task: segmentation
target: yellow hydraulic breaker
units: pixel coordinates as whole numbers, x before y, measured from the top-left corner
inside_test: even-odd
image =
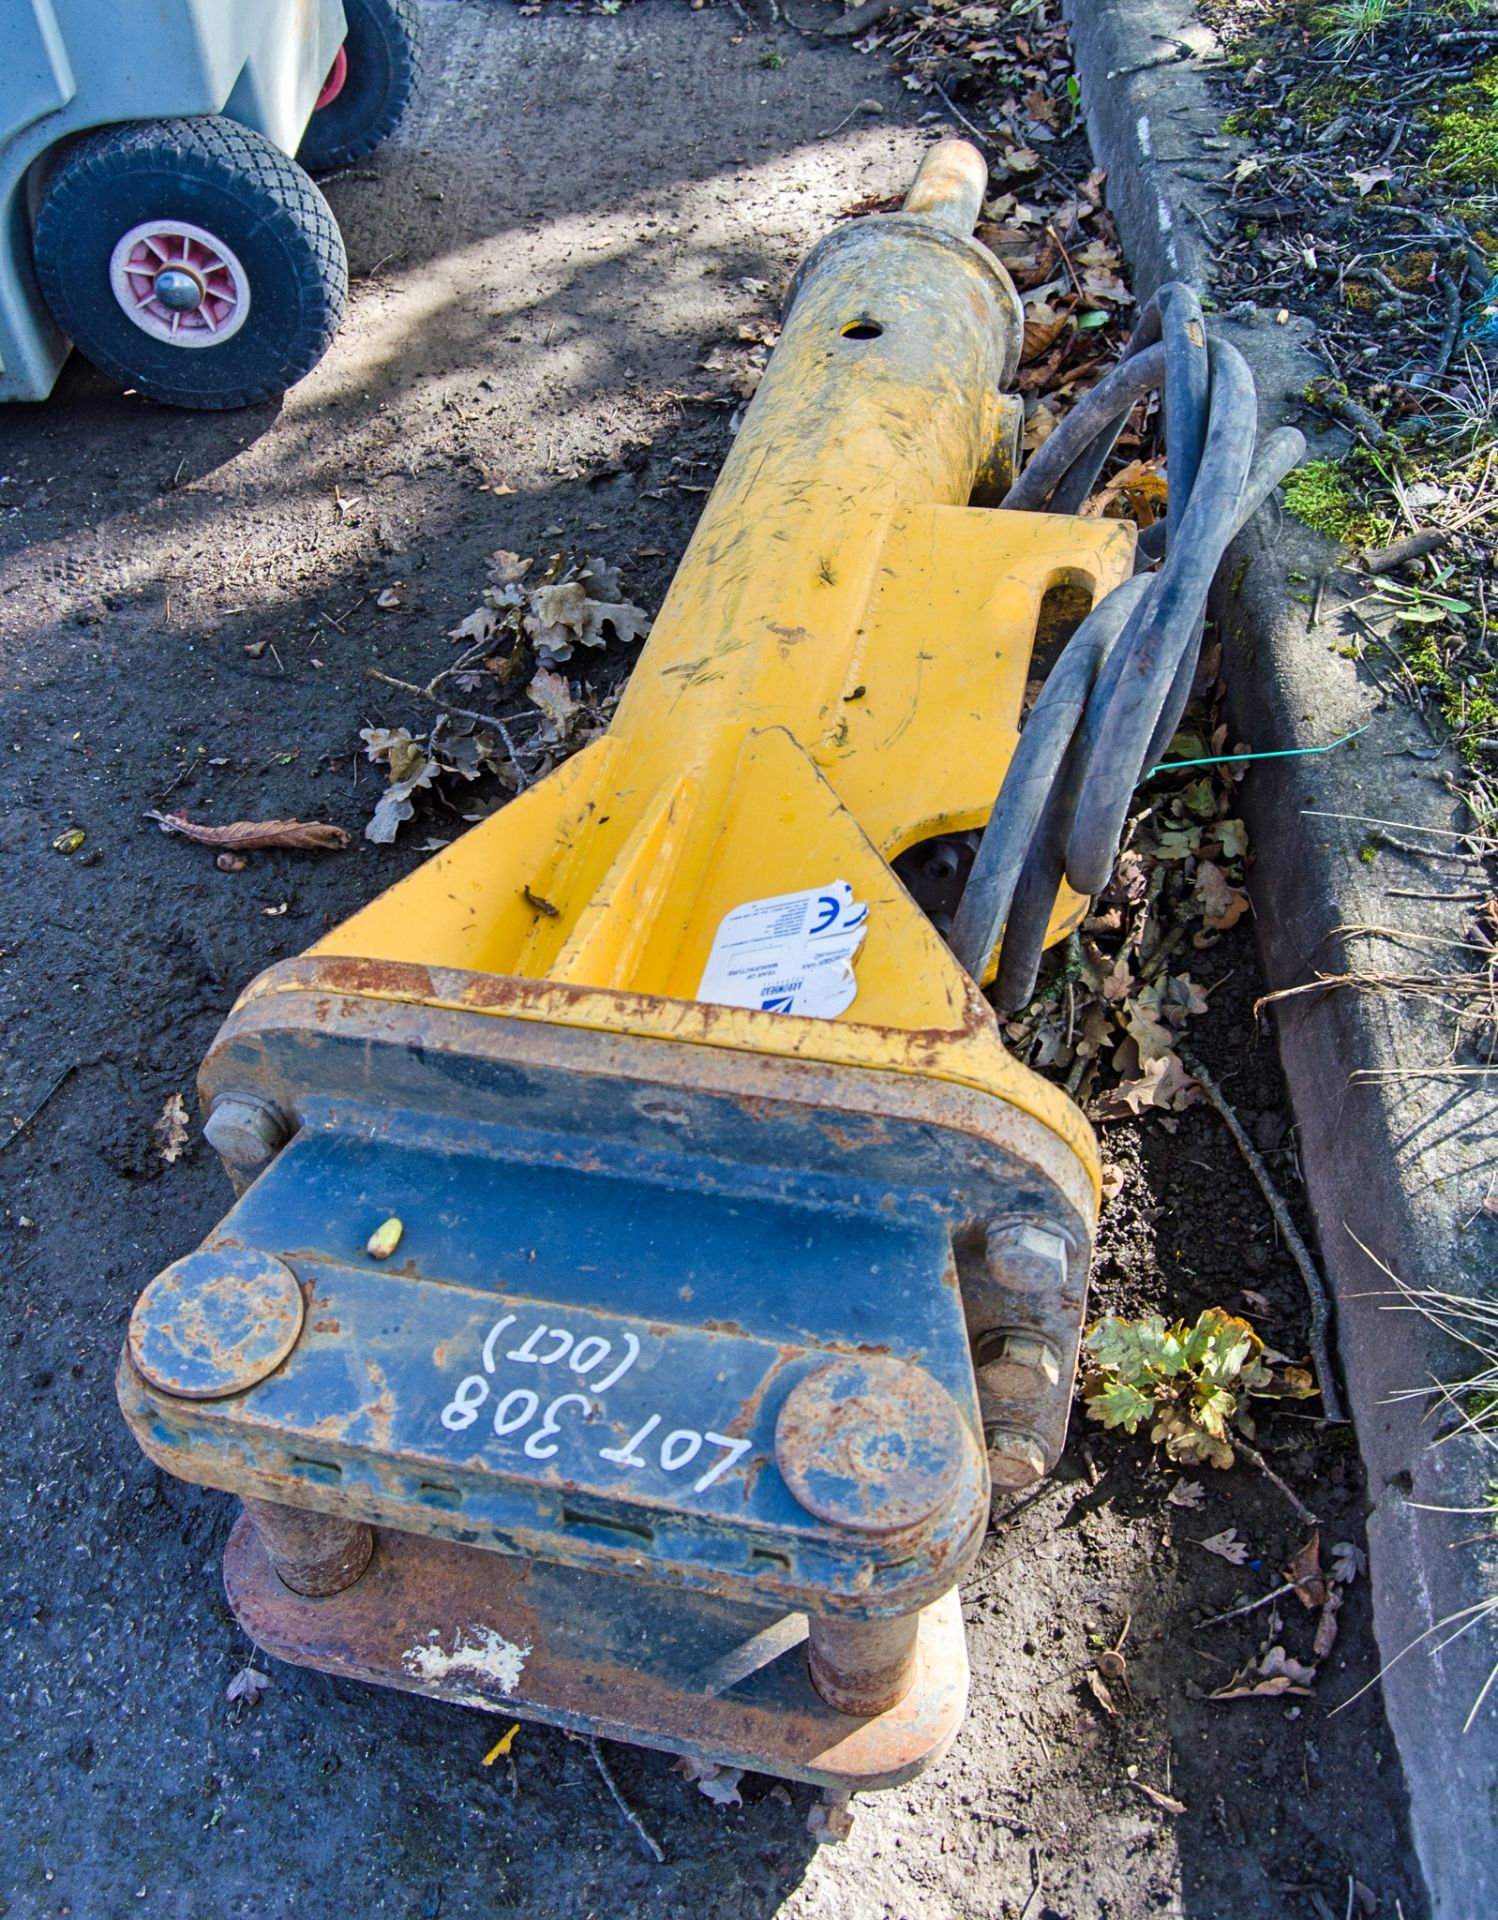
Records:
[[[890,866],[903,851],[983,825],[1014,751],[1041,603],[1056,586],[1096,601],[1132,574],[1135,530],[1121,522],[986,508],[1014,476],[1021,310],[1005,270],[972,236],[985,174],[973,149],[947,142],[930,153],[901,212],[838,227],[800,269],[781,338],[608,733],[238,1000],[201,1070],[208,1131],[240,1192],[223,1225],[140,1296],[118,1376],[121,1407],[145,1452],[172,1474],[243,1496],[225,1559],[230,1600],[256,1643],[294,1662],[822,1786],[829,1799],[907,1779],[947,1749],[962,1716],[968,1671],[956,1587],[982,1543],[992,1484],[1026,1486],[1056,1462],[1066,1428],[1097,1192],[1095,1143],[1075,1106],[1006,1053],[993,1012]],[[1063,891],[1051,937],[1076,923],[1086,903]],[[396,1218],[400,1244],[369,1251],[371,1231]]]

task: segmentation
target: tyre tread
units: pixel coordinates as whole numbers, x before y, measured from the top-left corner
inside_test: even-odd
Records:
[[[306,246],[310,269],[304,282],[321,297],[321,308],[277,376],[274,387],[255,382],[223,393],[153,381],[140,389],[167,403],[228,410],[269,398],[304,377],[320,361],[337,332],[347,295],[347,265],[342,237],[330,205],[305,170],[264,135],[218,115],[121,124],[86,132],[67,150],[47,183],[35,222],[33,245],[39,279],[61,327],[71,335],[88,334],[70,314],[65,261],[73,218],[138,157],[170,161],[176,171],[253,198],[257,213],[283,238]],[[130,384],[142,384],[110,354],[91,354],[85,336],[81,349],[106,371]]]

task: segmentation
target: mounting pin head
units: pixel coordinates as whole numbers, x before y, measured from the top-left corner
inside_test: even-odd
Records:
[[[278,1368],[295,1347],[306,1310],[301,1288],[292,1270],[275,1257],[249,1247],[223,1243],[194,1252],[164,1269],[143,1291],[131,1316],[126,1348],[137,1373],[157,1391],[187,1399],[209,1400],[247,1391]]]
[[[776,1427],[776,1460],[789,1491],[805,1510],[830,1524],[864,1534],[889,1534],[932,1523],[956,1494],[969,1453],[969,1435],[954,1400],[936,1380],[919,1368],[888,1358],[863,1358],[820,1365],[797,1383],[780,1409]]]

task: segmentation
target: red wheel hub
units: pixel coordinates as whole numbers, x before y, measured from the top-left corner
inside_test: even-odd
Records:
[[[328,106],[341,92],[347,79],[348,63],[345,47],[341,44],[314,106],[314,111],[318,111]]]

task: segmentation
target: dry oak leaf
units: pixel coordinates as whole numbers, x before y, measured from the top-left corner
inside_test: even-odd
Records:
[[[1321,1612],[1313,1642],[1313,1656],[1318,1661],[1323,1660],[1331,1650],[1337,1638],[1339,1627],[1338,1615],[1343,1603],[1343,1593],[1333,1586],[1328,1591],[1326,1600]]]
[[[1244,1565],[1249,1557],[1249,1547],[1238,1539],[1236,1528],[1229,1528],[1197,1543],[1206,1550],[1234,1565]]]
[[[1293,1583],[1296,1595],[1307,1609],[1313,1610],[1324,1605],[1327,1598],[1327,1585],[1320,1566],[1319,1533],[1317,1529],[1292,1557],[1285,1567],[1286,1579]]]
[[[543,715],[542,736],[549,741],[557,744],[565,740],[574,719],[581,709],[579,703],[572,695],[566,679],[556,672],[543,668],[534,675],[527,688],[527,695]]]
[[[225,1692],[225,1699],[231,1703],[243,1700],[247,1706],[254,1706],[264,1691],[272,1684],[269,1676],[255,1668],[247,1666],[243,1668],[234,1676]]]
[[[244,821],[218,827],[192,823],[183,811],[168,815],[149,809],[144,817],[156,821],[165,833],[178,835],[199,844],[235,851],[258,848],[286,848],[304,850],[331,850],[346,847],[350,836],[344,828],[328,823],[290,820]]]
[[[160,1158],[169,1165],[175,1163],[186,1150],[189,1136],[189,1118],[182,1095],[174,1092],[167,1099],[153,1129]]]
[[[1313,1689],[1308,1683],[1315,1679],[1316,1670],[1290,1658],[1281,1646],[1270,1647],[1257,1663],[1251,1662],[1224,1687],[1214,1691],[1207,1697],[1216,1700],[1262,1697],[1274,1698],[1289,1694],[1309,1695]]]
[[[1247,893],[1231,886],[1220,868],[1210,861],[1202,860],[1198,864],[1193,896],[1202,907],[1204,923],[1212,931],[1222,931],[1232,927],[1250,907]]]
[[[1138,1079],[1121,1084],[1105,1097],[1101,1105],[1101,1117],[1120,1118],[1126,1113],[1138,1116],[1149,1106],[1178,1111],[1188,1104],[1196,1092],[1196,1083],[1174,1053],[1168,1053],[1145,1065]]]
[[[1069,315],[1057,312],[1047,301],[1035,300],[1026,303],[1024,311],[1023,342],[1020,365],[1026,365],[1037,359],[1050,348],[1067,326]]]

